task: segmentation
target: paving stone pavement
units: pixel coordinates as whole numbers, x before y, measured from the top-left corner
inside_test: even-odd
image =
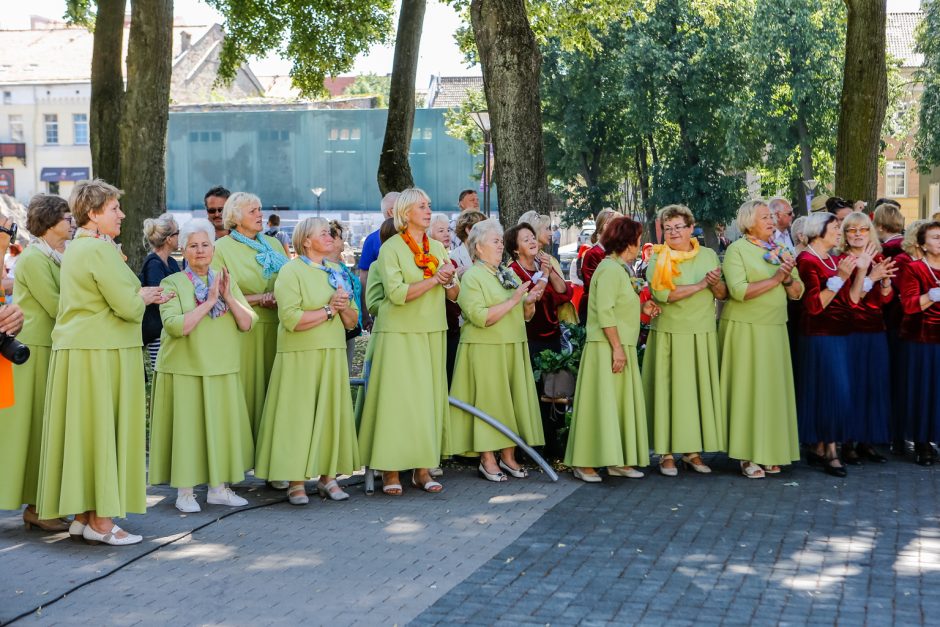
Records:
[[[613,478],[583,487],[564,499],[519,537],[415,619],[412,625],[664,625],[806,625],[935,625],[940,615],[940,470],[902,462],[851,468],[848,480],[835,479],[800,464],[776,477],[754,481],[735,476],[733,465],[720,458],[721,471],[705,477],[686,472],[674,479],[655,476],[639,481]]]
[[[204,512],[183,516],[174,509],[175,490],[149,488],[149,510],[146,516],[130,516],[123,526],[146,537],[141,545],[120,548],[94,547],[69,542],[67,534],[49,535],[24,531],[18,514],[0,516],[0,623],[59,596],[79,583],[101,575],[165,542],[181,538],[18,622],[22,623],[131,625],[138,624],[364,624],[389,625],[406,623],[515,539],[551,507],[580,486],[569,480],[552,483],[541,473],[497,486],[480,480],[470,470],[447,470],[444,493],[432,496],[407,487],[403,497],[365,496],[359,486],[350,488],[352,499],[337,504],[312,496],[310,506],[300,508],[277,502],[284,494],[269,491],[257,480],[235,490],[253,504],[274,504],[226,517],[189,536],[187,532],[231,510],[204,504],[205,491],[196,490]]]

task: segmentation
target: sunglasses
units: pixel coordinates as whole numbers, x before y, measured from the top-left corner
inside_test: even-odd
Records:
[[[854,228],[856,227],[851,227],[846,229],[846,233],[849,235],[867,234],[871,231],[869,227],[862,227]]]
[[[210,209],[206,209],[206,213],[209,215],[219,214],[222,213],[222,208],[208,208]]]

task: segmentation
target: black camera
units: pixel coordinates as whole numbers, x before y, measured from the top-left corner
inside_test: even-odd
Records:
[[[20,365],[24,363],[29,359],[30,353],[29,347],[18,341],[11,335],[4,333],[0,333],[0,354],[9,361],[16,365]]]

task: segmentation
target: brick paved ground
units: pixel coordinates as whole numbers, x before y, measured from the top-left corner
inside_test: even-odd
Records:
[[[747,481],[721,458],[713,476],[650,477],[640,481],[613,478],[598,486],[576,483],[566,476],[555,485],[540,477],[496,486],[476,479],[470,471],[448,471],[446,493],[435,497],[408,490],[403,498],[365,497],[357,489],[347,503],[325,503],[315,498],[306,509],[280,504],[231,516],[143,558],[21,622],[45,624],[405,624],[630,624],[661,625],[773,624],[908,625],[935,623],[940,613],[940,471],[898,462],[852,470],[845,481],[799,466],[774,479]],[[147,516],[130,518],[126,526],[147,536],[141,547],[121,549],[82,546],[22,530],[17,516],[0,516],[0,622],[11,617],[217,516],[221,507],[183,518],[173,508],[170,490],[151,490],[152,507]],[[239,491],[255,503],[278,496],[255,485]]]

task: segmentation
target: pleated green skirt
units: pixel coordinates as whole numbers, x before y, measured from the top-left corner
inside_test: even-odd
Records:
[[[270,378],[277,349],[277,323],[267,323],[258,321],[249,332],[241,334],[241,379],[252,430],[253,437],[257,440],[259,427],[264,407],[268,384]]]
[[[625,368],[618,375],[611,372],[612,351],[608,342],[593,341],[585,343],[577,379],[572,420],[568,437],[565,464],[572,467],[645,466],[649,464],[649,445],[645,402],[635,346],[625,346],[627,361]]]
[[[361,467],[352,406],[345,349],[332,348],[307,351],[279,352],[275,359],[256,450],[255,476],[271,480],[297,481],[322,475],[350,474]]]
[[[794,387],[786,325],[758,325],[734,321],[720,320],[719,327],[720,383],[722,404],[727,414],[728,454],[731,458],[750,461],[764,465],[787,465],[800,458]]]
[[[140,347],[102,350],[66,349],[53,351],[50,362],[44,414],[37,507],[40,519],[49,519],[94,510],[100,517],[124,517],[128,513],[144,513],[146,508],[145,447],[145,398],[143,352]]]
[[[462,343],[458,346],[450,396],[474,406],[498,420],[521,437],[530,446],[544,445],[544,437],[537,394],[526,341],[507,344],[490,344]],[[473,455],[515,446],[513,442],[488,425],[461,409],[450,407],[445,429],[445,454]]]
[[[24,504],[36,504],[41,448],[43,413],[51,348],[46,346],[30,346],[30,359],[23,364],[14,366],[14,405],[0,411],[0,423],[2,430],[0,444],[0,510],[18,509]]]
[[[374,346],[371,375],[366,395],[359,435],[360,454],[363,464],[378,470],[403,470],[415,468],[433,468],[440,463],[443,440],[444,420],[448,406],[448,393],[446,371],[446,331],[425,333],[376,333],[372,339]]]
[[[195,376],[157,372],[153,383],[151,421],[149,469],[148,479],[151,485],[168,484],[174,487],[192,487],[202,484],[217,486],[223,483],[236,483],[243,480],[245,471],[253,467],[254,451],[250,422],[238,373],[210,376]]]
[[[719,376],[717,331],[687,334],[654,331],[650,332],[644,357],[642,377],[653,450],[656,454],[677,453],[691,453],[726,450],[726,439],[724,414],[722,410]]]

